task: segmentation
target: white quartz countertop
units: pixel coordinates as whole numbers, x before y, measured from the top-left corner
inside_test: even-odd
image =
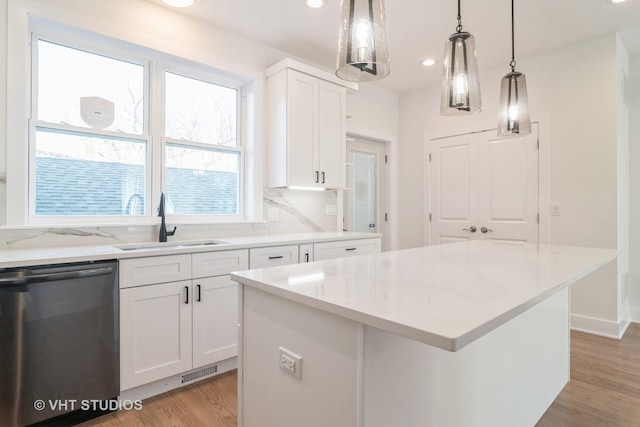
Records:
[[[232,279],[263,291],[449,351],[456,351],[517,316],[533,306],[617,257],[617,250],[609,249],[540,245],[526,245],[522,246],[484,241],[471,241],[332,260],[232,273]]]
[[[380,234],[343,232],[309,232],[305,233],[295,233],[214,238],[199,240],[179,240],[171,239],[164,243],[150,242],[118,244],[114,245],[68,246],[48,248],[18,249],[0,250],[0,268],[23,267],[37,265],[111,259],[120,259],[179,254],[218,251],[308,243],[336,241],[380,237]],[[217,241],[219,244],[198,246],[198,243]]]

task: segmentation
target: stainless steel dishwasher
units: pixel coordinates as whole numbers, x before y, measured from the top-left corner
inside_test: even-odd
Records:
[[[103,261],[18,268],[0,269],[0,426],[22,426],[55,419],[56,425],[69,425],[78,420],[89,418],[93,409],[100,406],[90,403],[88,412],[81,407],[82,402],[103,401],[115,398],[119,395],[119,318],[118,261]]]

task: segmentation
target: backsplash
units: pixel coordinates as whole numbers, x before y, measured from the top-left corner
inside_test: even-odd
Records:
[[[266,220],[269,208],[277,211],[277,220],[251,223],[215,224],[177,224],[172,222],[170,216],[166,217],[168,228],[178,227],[175,235],[170,240],[216,239],[225,237],[303,232],[337,231],[337,215],[326,215],[326,205],[336,205],[336,191],[315,192],[265,188],[263,199],[264,216]],[[0,230],[0,249],[22,249],[67,246],[104,245],[157,241],[159,225],[123,226],[93,227],[69,227],[12,229]],[[0,175],[0,190],[4,191],[5,183]]]

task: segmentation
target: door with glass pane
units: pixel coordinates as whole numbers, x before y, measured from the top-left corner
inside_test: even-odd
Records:
[[[383,234],[382,241],[382,250],[387,250],[387,210],[386,205],[387,201],[386,162],[386,144],[357,137],[349,137],[347,141],[347,189],[344,193],[344,231],[363,232],[374,232]]]

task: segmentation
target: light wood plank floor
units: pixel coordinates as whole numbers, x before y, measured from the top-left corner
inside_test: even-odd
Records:
[[[535,427],[640,427],[640,324],[631,324],[622,341],[571,331],[571,380]],[[204,381],[144,401],[142,411],[119,411],[82,424],[86,427],[130,426],[193,426],[222,427],[237,426],[237,376],[235,371]]]

